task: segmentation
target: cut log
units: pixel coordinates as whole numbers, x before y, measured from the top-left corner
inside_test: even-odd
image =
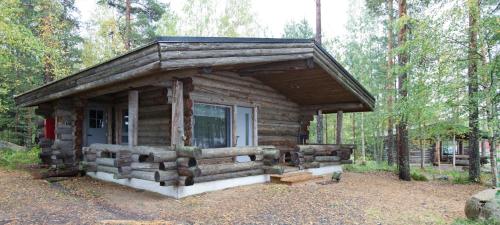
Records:
[[[197,158],[201,156],[202,154],[202,149],[198,147],[194,146],[176,146],[176,150],[178,157],[182,157]]]
[[[154,177],[155,175],[155,181],[157,182],[161,182],[173,180],[177,180],[179,176],[177,172],[178,171],[172,170],[168,170],[170,171],[156,171]]]
[[[237,163],[216,164],[206,165],[200,165],[199,168],[201,171],[201,176],[204,176],[217,174],[228,173],[247,170],[262,169],[264,163],[260,162],[250,161],[251,162]]]
[[[196,177],[201,175],[201,171],[199,167],[178,167],[177,170],[179,175],[182,176]]]
[[[177,166],[184,167],[192,167],[197,166],[197,160],[194,158],[182,157],[180,157],[176,159]]]
[[[305,162],[314,162],[314,158],[316,158],[312,155],[304,155],[303,157]]]
[[[262,149],[259,147],[230,147],[226,148],[216,148],[202,149],[201,152],[201,158],[219,158],[230,157],[248,155],[258,155],[262,154]]]
[[[315,156],[315,161],[320,162],[338,162],[340,161],[340,157],[338,156]]]
[[[179,186],[190,186],[194,184],[194,180],[193,177],[181,176],[179,176],[177,184]]]
[[[205,176],[197,177],[194,178],[194,182],[197,183],[212,181],[227,179],[241,177],[251,176],[264,174],[264,170],[262,169],[254,169],[252,170],[248,170],[235,172],[229,173],[217,174]]]
[[[279,160],[277,159],[263,159],[262,161],[264,165],[269,166],[275,165],[278,164]]]

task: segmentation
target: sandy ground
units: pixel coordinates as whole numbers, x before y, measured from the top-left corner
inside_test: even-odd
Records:
[[[365,174],[345,173],[340,183],[319,184],[312,182],[291,186],[272,184],[251,185],[193,196],[178,200],[165,197],[152,193],[94,180],[87,177],[75,178],[55,183],[50,183],[43,180],[33,180],[26,172],[0,170],[0,224],[94,224],[104,220],[162,220],[171,221],[176,224],[450,224],[455,218],[464,217],[463,208],[466,198],[475,192],[487,188],[479,185],[455,185],[439,182],[400,182],[394,175],[386,173]]]

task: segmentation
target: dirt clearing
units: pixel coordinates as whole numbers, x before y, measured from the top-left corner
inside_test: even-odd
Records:
[[[50,183],[43,180],[34,180],[26,172],[0,170],[0,224],[93,224],[103,220],[165,220],[180,224],[402,224],[449,224],[456,218],[465,218],[463,210],[465,199],[472,194],[487,187],[476,185],[456,185],[440,182],[400,182],[394,175],[387,173],[362,174],[356,173],[345,173],[340,183],[319,184],[315,182],[291,186],[272,184],[263,184],[240,187],[188,197],[180,200],[165,197],[152,193],[94,180],[87,177],[75,178],[55,183]]]

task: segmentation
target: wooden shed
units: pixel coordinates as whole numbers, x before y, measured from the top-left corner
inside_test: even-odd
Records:
[[[159,37],[156,41],[110,60],[16,96],[17,105],[26,107],[37,106],[36,113],[55,123],[55,140],[45,140],[41,157],[54,168],[80,167],[90,172],[99,171],[114,174],[116,178],[152,178],[147,173],[134,173],[134,171],[152,172],[161,178],[162,172],[158,172],[158,165],[178,171],[175,175],[163,174],[177,181],[164,183],[169,179],[158,179],[165,185],[178,185],[188,178],[199,182],[230,177],[246,176],[273,171],[269,168],[286,162],[299,168],[319,166],[318,161],[324,164],[348,162],[354,145],[343,145],[339,136],[336,145],[306,145],[315,141],[307,140],[308,126],[314,115],[321,113],[332,113],[372,111],[375,100],[328,52],[312,40],[306,39],[234,38],[176,37]],[[201,171],[191,168],[193,164],[214,166]],[[224,176],[226,170],[233,175]],[[220,175],[213,178],[202,177]],[[166,156],[173,152],[175,156]],[[149,167],[142,170],[138,167]]]

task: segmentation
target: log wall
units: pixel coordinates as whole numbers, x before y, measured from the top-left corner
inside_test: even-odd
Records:
[[[218,104],[232,106],[236,105],[250,107],[258,107],[258,125],[258,145],[273,145],[283,152],[289,151],[293,149],[297,143],[300,127],[299,118],[299,106],[272,88],[253,78],[249,77],[242,77],[235,73],[229,72],[220,72],[216,73],[199,75],[192,77],[193,90],[188,94],[194,102]]]
[[[161,87],[150,87],[139,90],[139,110],[138,133],[138,145],[159,146],[170,145],[170,136],[171,104],[168,104],[168,93],[167,88]],[[119,92],[115,97],[116,108],[125,109],[128,101],[127,94],[129,92]],[[119,132],[120,126],[115,130]],[[118,120],[117,124],[121,124]]]

